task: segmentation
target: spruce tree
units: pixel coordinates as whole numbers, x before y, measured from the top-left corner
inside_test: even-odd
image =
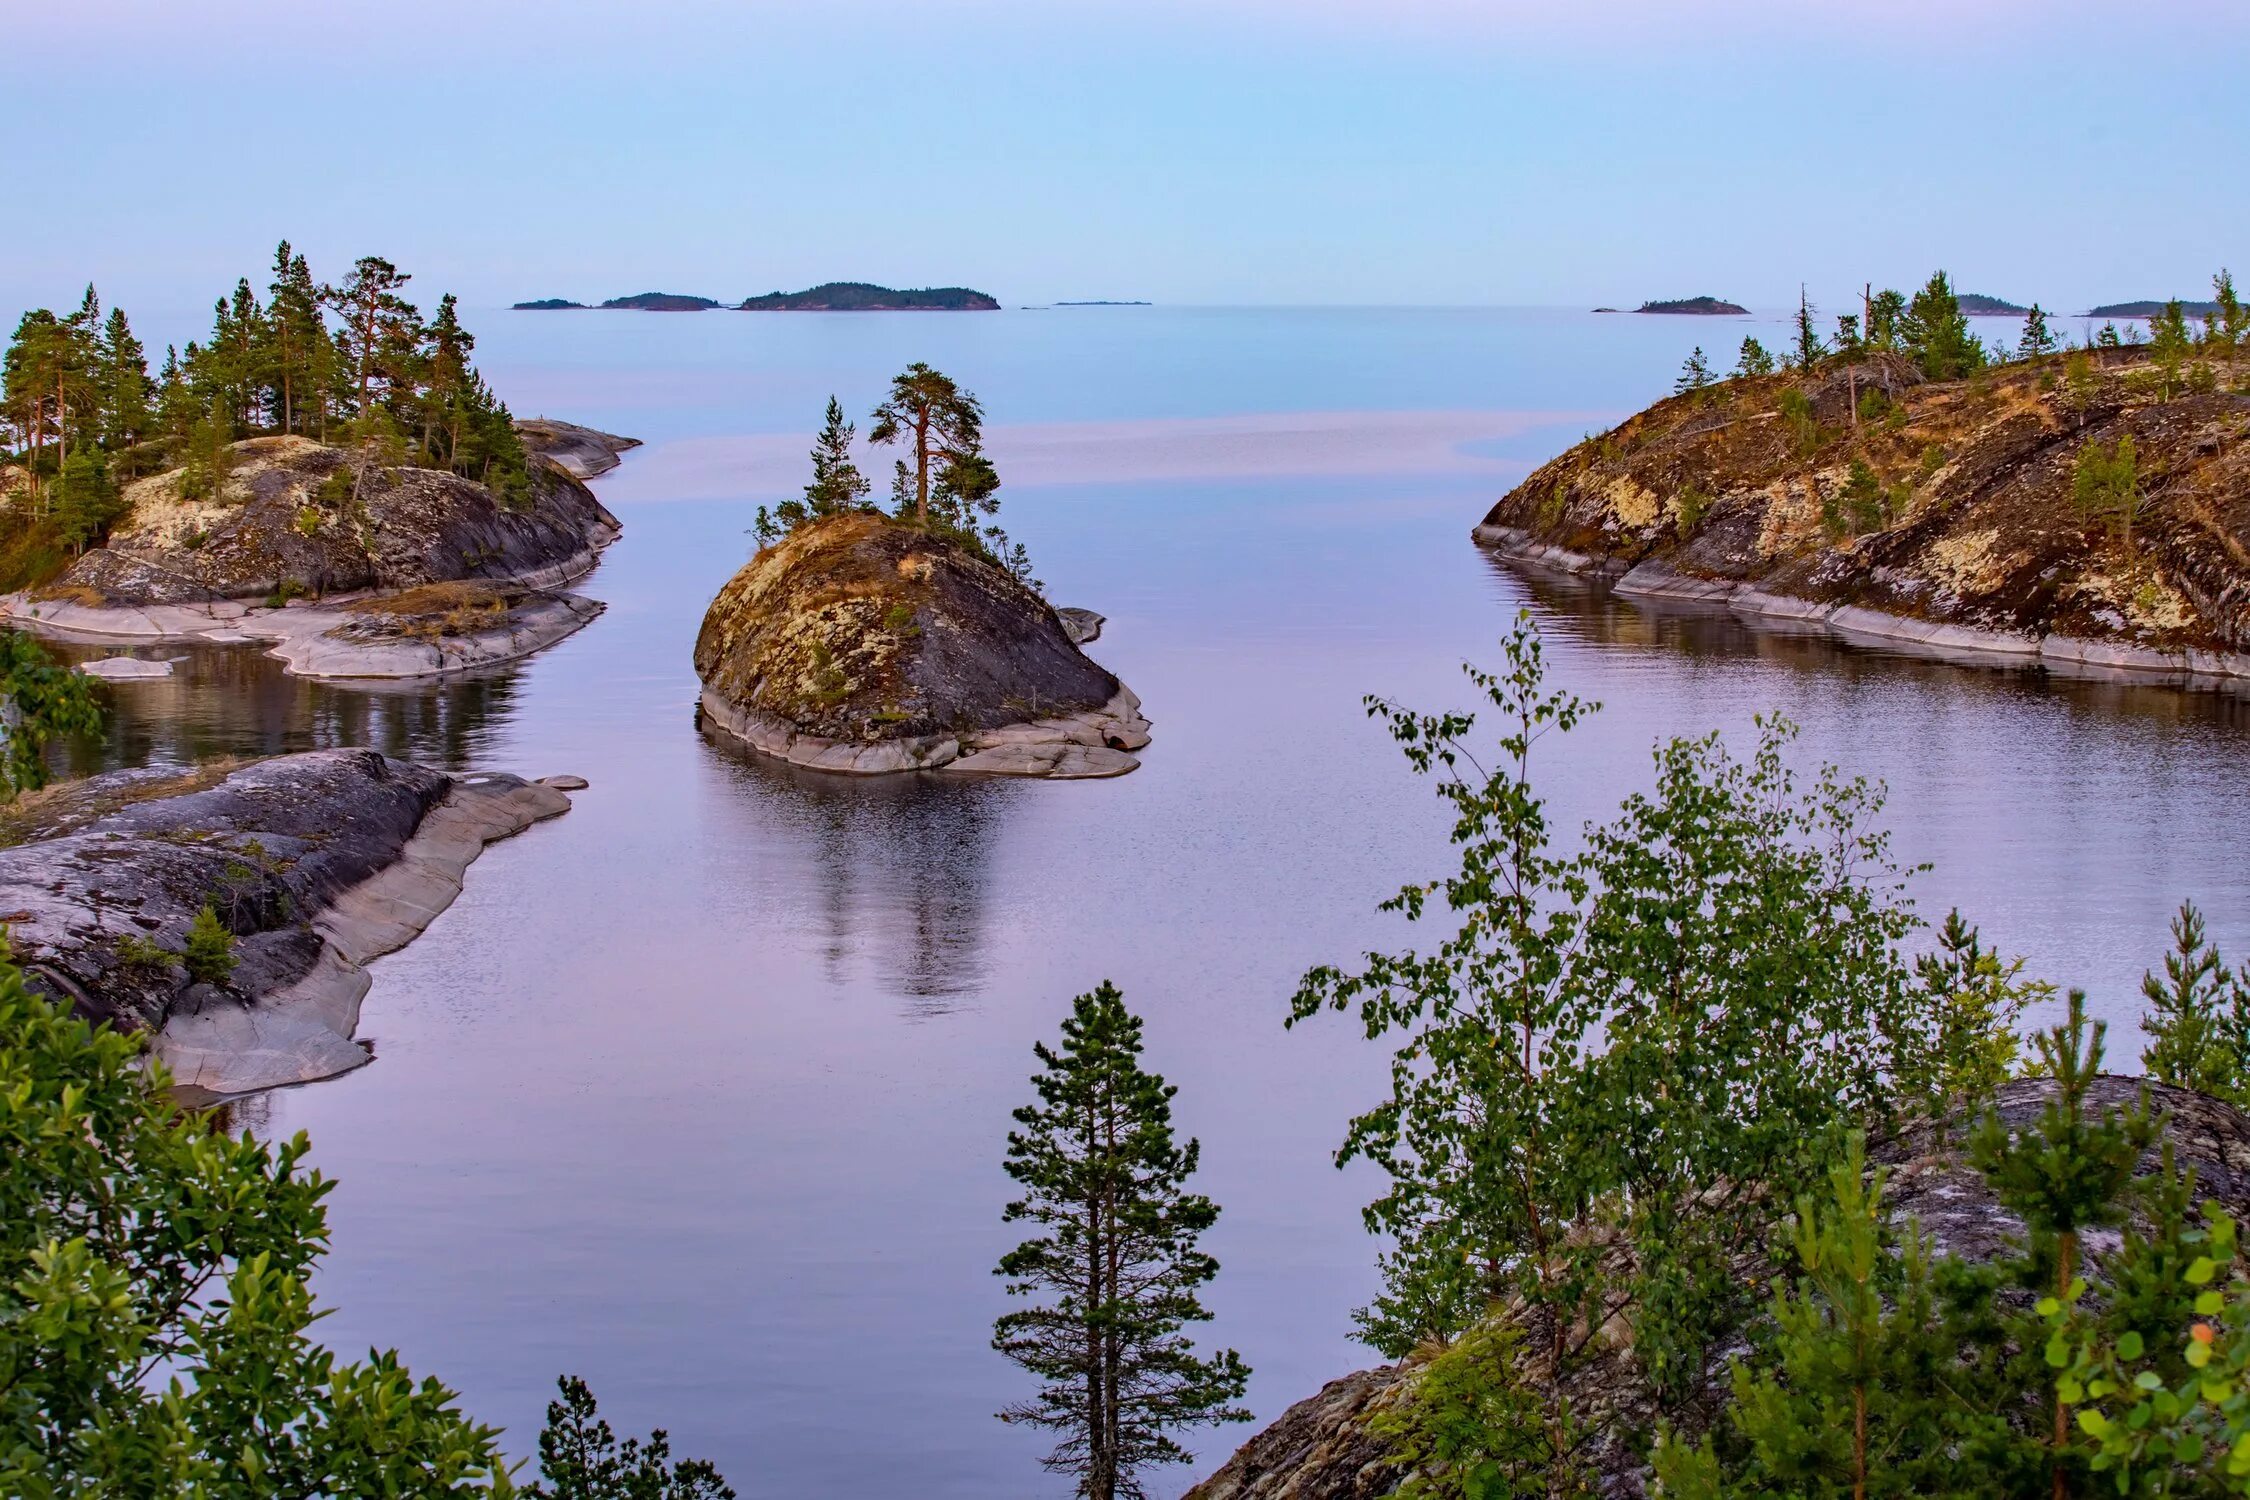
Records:
[[[1745,336],[1740,347],[1737,365],[1733,373],[1736,378],[1745,378],[1769,375],[1775,370],[1775,361],[1770,352],[1753,336]]]
[[[2209,941],[2203,916],[2192,902],[2186,902],[2172,920],[2173,951],[2165,956],[2162,975],[2145,973],[2141,990],[2149,1005],[2142,1024],[2150,1042],[2140,1057],[2150,1078],[2250,1107],[2250,969],[2229,969],[2216,945]]]
[[[97,448],[82,444],[64,461],[57,481],[53,511],[56,528],[64,544],[78,554],[101,542],[121,512],[118,492],[104,457]]]
[[[2226,365],[2232,384],[2238,361],[2250,336],[2250,312],[2238,295],[2230,271],[2223,268],[2215,275],[2213,282],[2215,309],[2209,324],[2218,342],[2218,352]]]
[[[1024,1193],[1005,1210],[1006,1222],[1031,1222],[1040,1232],[1003,1256],[997,1268],[1012,1295],[1049,1299],[1003,1315],[996,1321],[993,1347],[1046,1383],[1034,1399],[1008,1407],[1000,1418],[1060,1432],[1062,1440],[1042,1464],[1076,1479],[1078,1495],[1094,1500],[1145,1496],[1140,1469],[1190,1457],[1168,1433],[1184,1427],[1249,1419],[1237,1403],[1250,1373],[1234,1350],[1201,1357],[1180,1330],[1208,1318],[1197,1291],[1217,1273],[1217,1261],[1196,1246],[1220,1210],[1185,1186],[1198,1165],[1198,1144],[1175,1142],[1170,1111],[1175,1089],[1140,1066],[1142,1024],[1106,981],[1094,992],[1076,997],[1058,1049],[1038,1042],[1037,1102],[1016,1110],[1004,1166]]]
[[[2134,437],[2127,432],[2110,447],[2089,439],[2076,455],[2073,478],[2073,502],[2082,518],[2104,524],[2129,546],[2133,524],[2146,501],[2139,484]]]
[[[1902,344],[1907,303],[1904,295],[1894,289],[1887,289],[1871,297],[1867,304],[1866,340],[1870,347],[1885,350],[1897,350]]]
[[[102,441],[117,457],[128,478],[134,467],[131,450],[151,433],[155,418],[150,404],[155,390],[148,371],[145,349],[133,333],[122,307],[110,311],[102,339]]]
[[[1713,380],[1712,371],[1700,346],[1696,346],[1689,357],[1684,361],[1681,374],[1676,378],[1674,388],[1675,394],[1689,394],[1698,393],[1710,386]]]

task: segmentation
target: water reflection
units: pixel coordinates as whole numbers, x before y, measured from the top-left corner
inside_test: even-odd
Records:
[[[325,682],[291,676],[258,646],[176,646],[138,648],[129,654],[173,662],[173,676],[108,683],[103,690],[112,708],[105,739],[56,747],[51,757],[56,776],[79,776],[124,766],[189,765],[225,755],[256,756],[356,745],[459,772],[484,764],[499,733],[516,714],[524,664],[517,661],[441,680]],[[118,653],[111,648],[48,643],[55,656],[73,661]]]
[[[779,817],[793,835],[811,891],[797,908],[819,924],[824,978],[839,984],[853,960],[871,960],[884,983],[905,997],[908,1016],[931,1017],[953,1012],[982,985],[993,845],[1021,785],[979,778],[853,777],[811,771],[756,754],[719,729],[698,721],[709,756],[741,794],[716,800],[731,814],[768,823]]]
[[[1910,682],[1925,688],[1978,691],[2013,700],[2057,699],[2095,716],[2122,716],[2164,723],[2250,729],[2250,683],[2239,679],[2201,679],[2187,688],[2142,674],[2052,670],[2042,665],[1962,662],[1916,652],[1907,646],[1845,641],[1819,627],[1783,620],[1751,620],[1718,606],[1617,595],[1608,583],[1511,563],[1488,551],[1485,561],[1500,580],[1528,594],[1540,611],[1542,627],[1597,646],[1653,650],[1690,663],[1748,659],[1854,686]]]

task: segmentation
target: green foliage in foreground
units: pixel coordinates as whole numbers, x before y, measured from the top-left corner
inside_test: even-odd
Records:
[[[348,1363],[314,1341],[310,1276],[326,1246],[329,1181],[307,1167],[304,1134],[277,1145],[226,1133],[168,1101],[162,1067],[141,1058],[137,1039],[85,1025],[28,990],[14,964],[0,960],[0,1494],[32,1500],[104,1496],[163,1496],[186,1500],[268,1500],[275,1496],[509,1495],[516,1493],[492,1429],[471,1420],[439,1381],[414,1378],[390,1351]],[[725,1500],[729,1494],[705,1465],[669,1466],[662,1436],[613,1452],[583,1386],[569,1381],[542,1446],[553,1500]]]
[[[1199,1162],[1197,1142],[1176,1143],[1169,1112],[1176,1089],[1140,1067],[1141,1023],[1107,982],[1075,1000],[1058,1049],[1036,1043],[1038,1102],[1016,1110],[1005,1165],[1025,1194],[1006,1208],[1006,1221],[1032,1223],[1041,1231],[1005,1255],[997,1268],[1012,1295],[1049,1299],[1004,1315],[996,1322],[993,1347],[1045,1382],[1036,1398],[1008,1408],[1000,1418],[1058,1432],[1063,1440],[1043,1462],[1050,1471],[1071,1475],[1086,1500],[1142,1497],[1139,1469],[1190,1457],[1168,1432],[1183,1427],[1246,1420],[1251,1414],[1237,1406],[1250,1373],[1234,1350],[1201,1357],[1180,1330],[1209,1317],[1197,1293],[1218,1271],[1218,1262],[1197,1245],[1220,1211],[1208,1198],[1185,1189]]]
[[[11,629],[0,629],[0,801],[45,785],[48,777],[45,754],[48,743],[58,737],[99,735],[103,713],[88,678],[56,662],[29,634]]]
[[[2217,1285],[2234,1259],[2233,1226],[2178,1168],[2149,1104],[2096,1107],[2105,1039],[2078,992],[2024,1058],[2015,1033],[2024,1007],[2053,993],[1992,953],[1956,912],[1910,960],[1914,922],[1874,821],[1880,794],[1828,771],[1800,785],[1778,759],[1787,733],[1767,724],[1747,762],[1707,738],[1659,746],[1656,786],[1559,853],[1528,770],[1534,744],[1575,727],[1590,707],[1546,688],[1538,640],[1524,624],[1508,642],[1505,673],[1470,675],[1501,718],[1497,758],[1477,760],[1468,715],[1423,715],[1371,704],[1452,811],[1460,874],[1406,889],[1386,905],[1415,922],[1449,914],[1459,930],[1434,946],[1308,975],[1294,1017],[1353,1008],[1371,1038],[1395,1038],[1391,1097],[1353,1121],[1338,1159],[1372,1159],[1391,1179],[1367,1224],[1390,1237],[1383,1296],[1361,1316],[1369,1340],[1391,1353],[1421,1352],[1404,1399],[1374,1418],[1414,1500],[1592,1494],[1603,1463],[1650,1461],[1661,1494],[1681,1500],[2250,1494],[2250,1278]],[[2148,977],[2152,1074],[2241,1098],[2250,996],[2184,907],[2163,975]],[[1909,1129],[1974,1172],[2020,1233],[1996,1257],[1963,1261],[1884,1208],[1889,1178],[1866,1163],[1864,1130]],[[2017,1068],[2051,1081],[2037,1116],[2006,1124],[1990,1102]],[[1973,1122],[1948,1141],[1946,1117]]]

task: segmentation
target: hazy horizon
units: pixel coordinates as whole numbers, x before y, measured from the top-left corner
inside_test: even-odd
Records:
[[[189,14],[145,0],[93,0],[14,18],[0,72],[20,135],[10,159],[41,161],[0,273],[0,304],[72,302],[87,281],[131,310],[203,307],[242,274],[261,287],[274,241],[288,237],[327,275],[372,252],[480,308],[551,295],[590,300],[654,289],[732,298],[837,279],[982,288],[1011,306],[1093,297],[1204,305],[1633,307],[1644,299],[1709,294],[1763,309],[1793,302],[1798,284],[1840,306],[1866,281],[1910,287],[1943,265],[1961,287],[2072,312],[2100,301],[2200,293],[2250,229],[2250,206],[2214,186],[2250,139],[2218,59],[2250,50],[2250,13],[2210,0],[2184,0],[2156,23],[2097,4],[1996,1],[1963,18],[1931,0],[1805,8],[1755,0],[1680,15],[1653,0],[1592,0],[1564,11],[1450,0],[1115,4],[1099,0],[1058,13],[1014,0],[970,0],[941,9],[861,0],[821,8],[652,4],[621,22],[592,5],[349,3],[307,13],[261,0],[221,0]]]

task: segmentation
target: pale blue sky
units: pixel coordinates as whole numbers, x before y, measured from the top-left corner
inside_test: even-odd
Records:
[[[360,0],[74,0],[0,18],[0,147],[14,203],[0,245],[0,310],[70,299],[89,277],[129,308],[200,306],[290,236],[324,273],[374,251],[473,304],[663,289],[730,297],[829,278],[978,285],[1011,303],[1102,296],[1210,303],[1592,304],[1707,292],[1770,307],[1809,280],[1817,301],[1840,306],[1864,278],[1906,285],[1943,263],[1962,285],[2073,310],[2093,300],[2200,290],[2223,261],[2250,275],[2250,114],[2240,104],[2250,11],[2240,0],[1966,0],[1499,3],[1462,0],[977,0],[832,0],[816,5]]]

